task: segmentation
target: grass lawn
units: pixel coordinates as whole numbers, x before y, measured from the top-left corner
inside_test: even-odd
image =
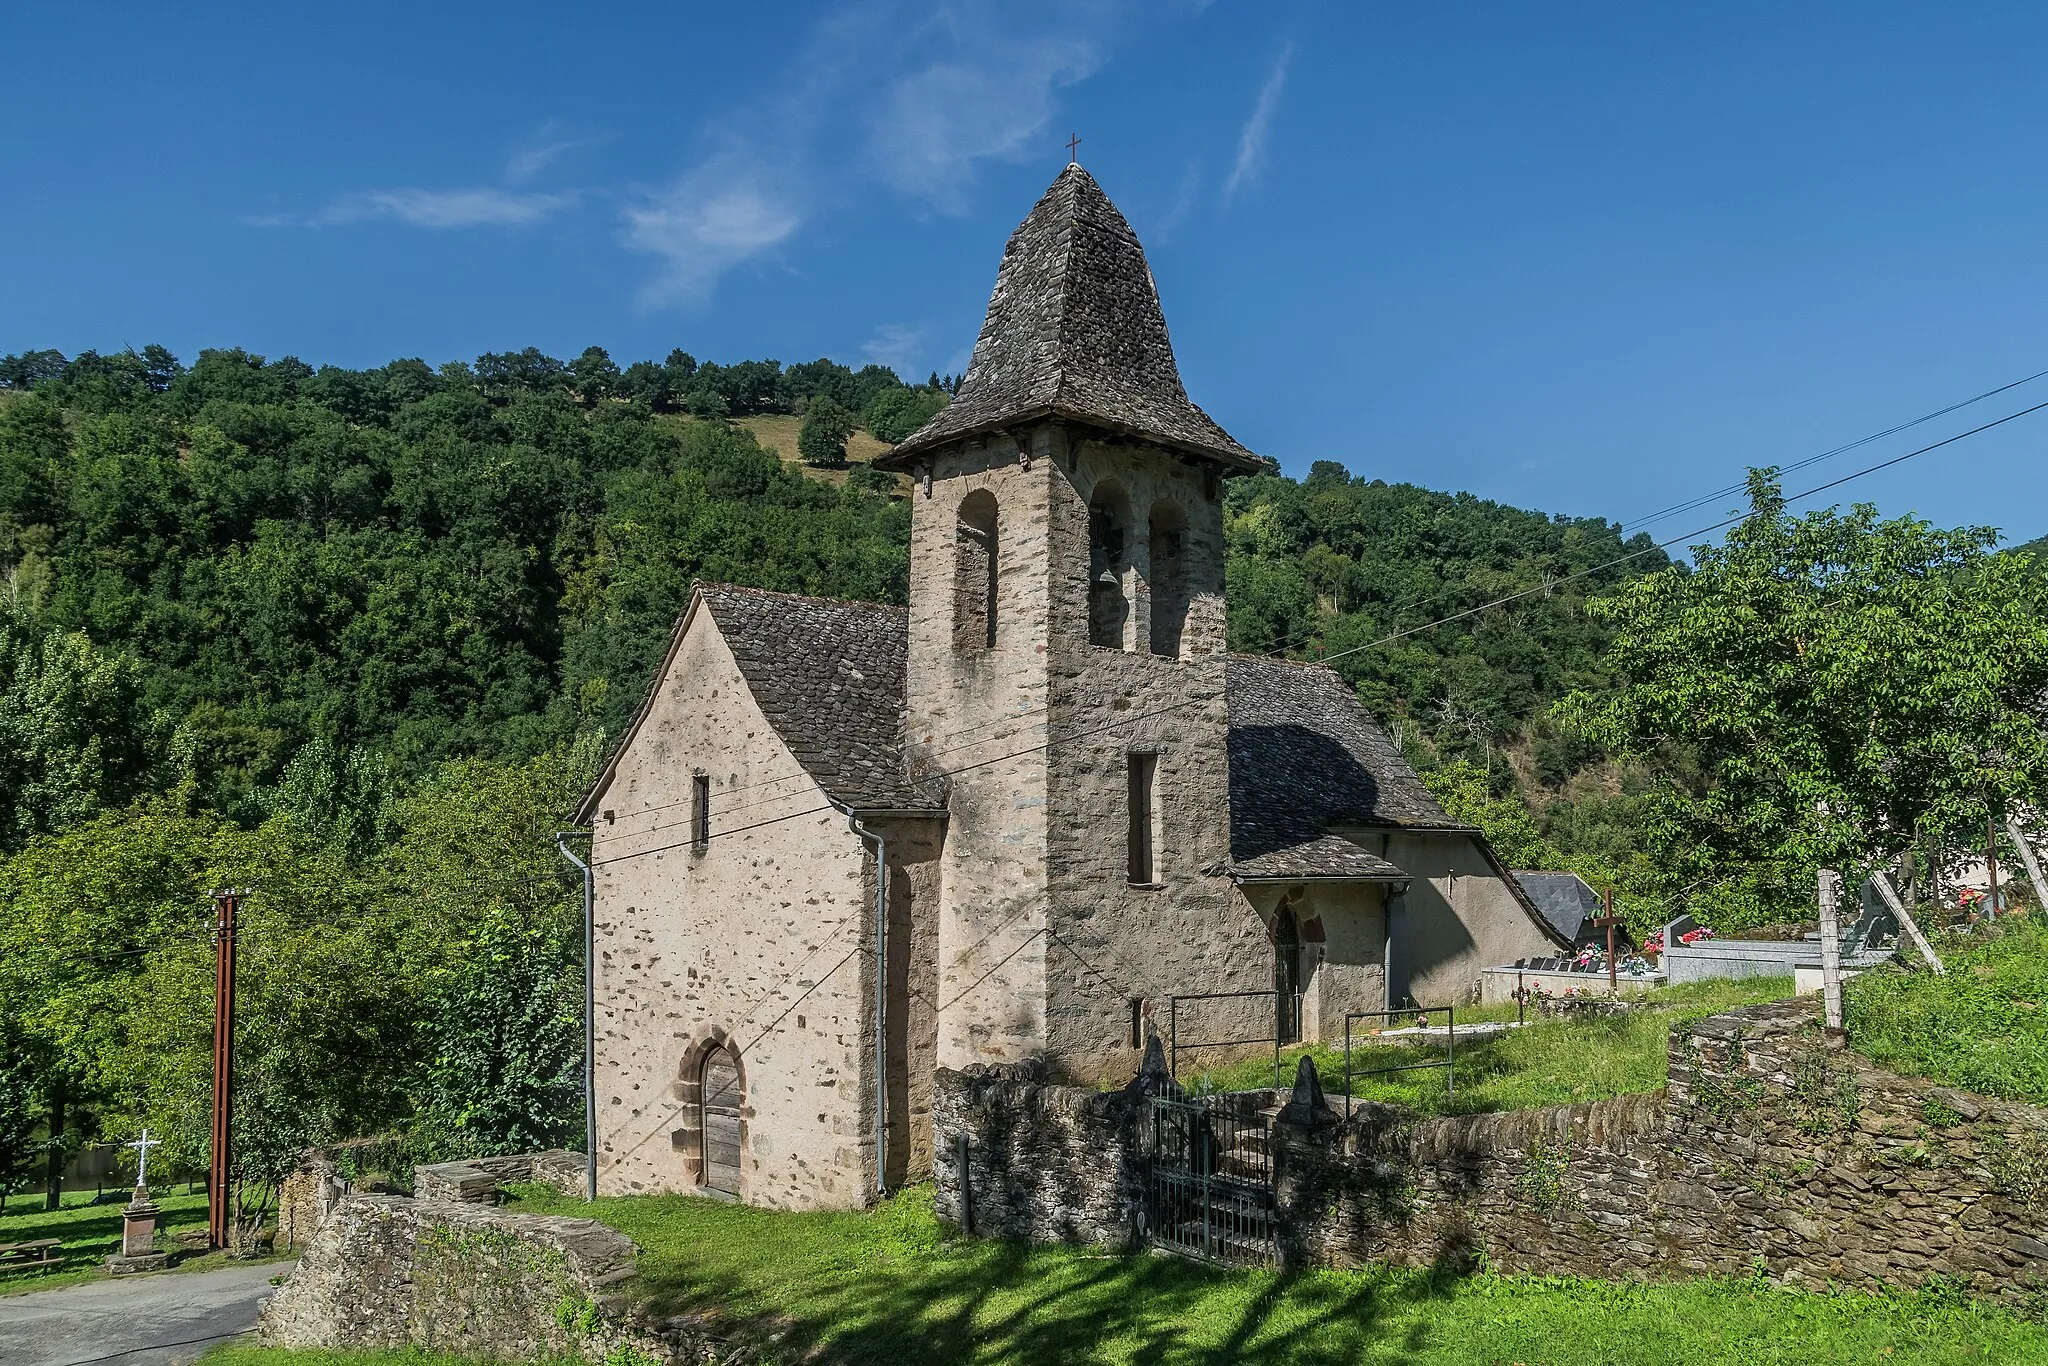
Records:
[[[780,414],[763,414],[733,419],[733,424],[750,432],[762,447],[775,453],[784,463],[801,467],[806,474],[832,485],[844,484],[849,472],[847,468],[827,469],[808,466],[803,461],[797,444],[803,420],[799,416]],[[862,428],[857,428],[847,442],[846,449],[850,462],[866,463],[894,448],[890,444],[879,441]],[[907,489],[909,480],[898,475],[899,484]]]
[[[0,1243],[17,1243],[53,1237],[62,1239],[61,1265],[49,1271],[13,1270],[0,1275],[0,1295],[49,1288],[104,1277],[104,1259],[118,1250],[121,1233],[121,1202],[92,1205],[88,1193],[66,1193],[61,1210],[44,1211],[40,1191],[9,1197],[7,1214],[0,1216]],[[195,1227],[203,1229],[207,1219],[205,1195],[160,1194],[155,1198],[165,1211],[159,1223],[159,1234]],[[220,1264],[221,1258],[187,1256],[177,1263],[182,1267]]]
[[[1761,1366],[1765,1363],[2048,1362],[2048,1329],[1944,1297],[1799,1293],[1741,1281],[1642,1287],[1482,1273],[1460,1278],[1385,1269],[1291,1275],[1221,1270],[1174,1258],[947,1238],[932,1216],[928,1188],[907,1190],[875,1214],[786,1214],[680,1196],[600,1200],[594,1206],[534,1189],[517,1206],[535,1212],[598,1216],[642,1245],[640,1290],[662,1314],[722,1308],[742,1340],[773,1327],[785,1358],[845,1363],[1248,1363],[1585,1366]],[[449,1359],[403,1354],[291,1353],[229,1347],[206,1358],[206,1366],[429,1366]]]
[[[2035,1104],[2048,1104],[2048,927],[2035,915],[2002,917],[1995,934],[1967,939],[1944,935],[1936,944],[1948,972],[1938,977],[1927,971],[1887,967],[1864,973],[1845,984],[1845,1022],[1852,1046],[1883,1067],[1932,1079],[1976,1093]]]
[[[1671,1027],[1718,1011],[1785,998],[1794,990],[1789,977],[1713,981],[1645,991],[1641,999],[1651,1008],[1602,1019],[1536,1021],[1520,1028],[1457,1042],[1455,1096],[1447,1096],[1443,1069],[1407,1071],[1353,1079],[1352,1093],[1360,1098],[1408,1106],[1424,1113],[1471,1113],[1558,1105],[1656,1089],[1667,1080],[1667,1044]],[[1208,1084],[1218,1090],[1249,1089],[1273,1085],[1271,1061],[1262,1059],[1181,1075],[1183,1085]],[[1282,1084],[1290,1084],[1300,1055],[1312,1057],[1327,1094],[1344,1093],[1344,1057],[1340,1040],[1336,1046],[1316,1045],[1283,1051]],[[1354,1046],[1353,1067],[1385,1067],[1443,1059],[1443,1042]],[[1513,1019],[1514,1006],[1473,1009],[1474,1018]]]

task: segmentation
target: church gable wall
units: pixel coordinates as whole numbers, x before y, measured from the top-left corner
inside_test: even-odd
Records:
[[[913,767],[950,774],[949,824],[941,859],[935,970],[939,1002],[935,1044],[940,1064],[954,1067],[1017,1060],[1041,1049],[1044,1041],[1046,776],[1047,673],[1044,646],[1050,594],[1048,532],[1053,472],[1042,427],[1027,470],[1012,439],[998,438],[938,452],[929,460],[930,483],[913,492],[907,748]],[[961,594],[987,591],[969,556],[992,511],[994,544],[993,641],[976,636]]]
[[[872,1182],[871,1122],[864,1102],[871,1016],[862,944],[871,934],[871,885],[859,842],[763,717],[708,613],[699,606],[664,674],[648,714],[623,756],[594,823],[597,1081],[601,1190],[613,1194],[696,1189],[700,1176],[697,1068],[710,1048],[736,1043],[744,1085],[739,1195],[750,1203],[789,1208],[841,1208],[862,1205]],[[709,781],[711,839],[698,851],[691,846],[692,779],[700,770]]]

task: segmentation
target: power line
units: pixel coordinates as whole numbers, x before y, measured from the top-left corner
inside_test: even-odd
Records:
[[[1781,474],[1794,472],[1918,426],[1989,398],[2048,376],[2048,370],[2043,370],[1984,392],[1884,430],[1779,468]],[[1639,528],[1684,511],[1689,511],[1720,498],[1744,492],[1746,482],[1737,483],[1622,523],[1621,526]]]
[[[1512,593],[1415,628],[1396,632],[1359,646],[1323,656],[1319,663],[1355,654],[1552,589],[1557,586],[1738,524],[1753,514],[1743,513],[1663,542],[1643,548],[1554,581]],[[2048,408],[2048,400],[1964,432],[1784,497],[1786,505],[1834,488]]]
[[[1569,575],[1499,597],[1473,607],[1330,654],[1312,662],[1325,664],[1443,626],[1639,559],[1746,520],[1749,514],[1742,514],[1576,571]],[[1785,497],[1787,505],[1958,442],[2048,408],[2046,401]],[[1064,736],[1050,737],[1042,743],[991,758],[926,775],[930,779],[944,778],[1078,741],[1154,716],[1213,701],[1202,697],[1119,718],[1103,725]],[[709,839],[746,833],[785,821],[837,810],[829,802],[712,834]],[[592,861],[593,868],[703,844],[705,841],[681,841]]]
[[[2048,370],[2042,370],[1861,438],[1777,468],[1780,475],[1801,470],[1952,413],[2048,376]],[[1639,528],[1746,490],[1746,482],[1737,482],[1615,525],[1619,528]],[[785,782],[811,781],[811,775],[800,767],[796,772],[768,777],[725,789],[724,796]],[[1542,588],[1551,588],[1639,558],[1646,552],[1637,552],[1554,579],[1547,579]],[[1041,707],[961,728],[951,736],[956,739],[1045,712],[1049,708]],[[1455,584],[1429,596],[1381,609],[1393,621],[1402,614],[1456,593]],[[1321,630],[1321,623],[1311,621],[1288,633],[1273,649],[1284,650],[1305,642]],[[620,819],[634,819],[686,804],[688,797],[645,807]],[[1652,549],[1662,550],[1677,542],[1666,542]],[[1435,622],[1416,629],[1425,629],[1444,622]]]

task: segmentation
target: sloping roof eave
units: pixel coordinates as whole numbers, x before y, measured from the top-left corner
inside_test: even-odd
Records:
[[[688,630],[702,602],[702,594],[694,585],[690,600],[679,616],[662,659],[655,669],[632,719],[608,753],[596,776],[571,817],[577,827],[588,827],[597,812],[597,807],[616,775],[617,767],[652,709],[662,682],[666,678]]]
[[[1021,408],[1012,413],[971,421],[950,430],[940,426],[946,410],[870,463],[875,469],[907,473],[917,458],[956,442],[964,442],[1044,419],[1057,418],[1149,442],[1223,465],[1229,473],[1254,474],[1271,470],[1274,462],[1248,451],[1194,441],[1189,438],[1119,421],[1069,405],[1054,403]]]

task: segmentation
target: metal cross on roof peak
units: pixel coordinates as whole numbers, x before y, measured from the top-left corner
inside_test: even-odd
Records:
[[[1072,134],[1067,145],[1070,153],[1070,165],[1077,164],[1076,148],[1081,140],[1077,134]]]

